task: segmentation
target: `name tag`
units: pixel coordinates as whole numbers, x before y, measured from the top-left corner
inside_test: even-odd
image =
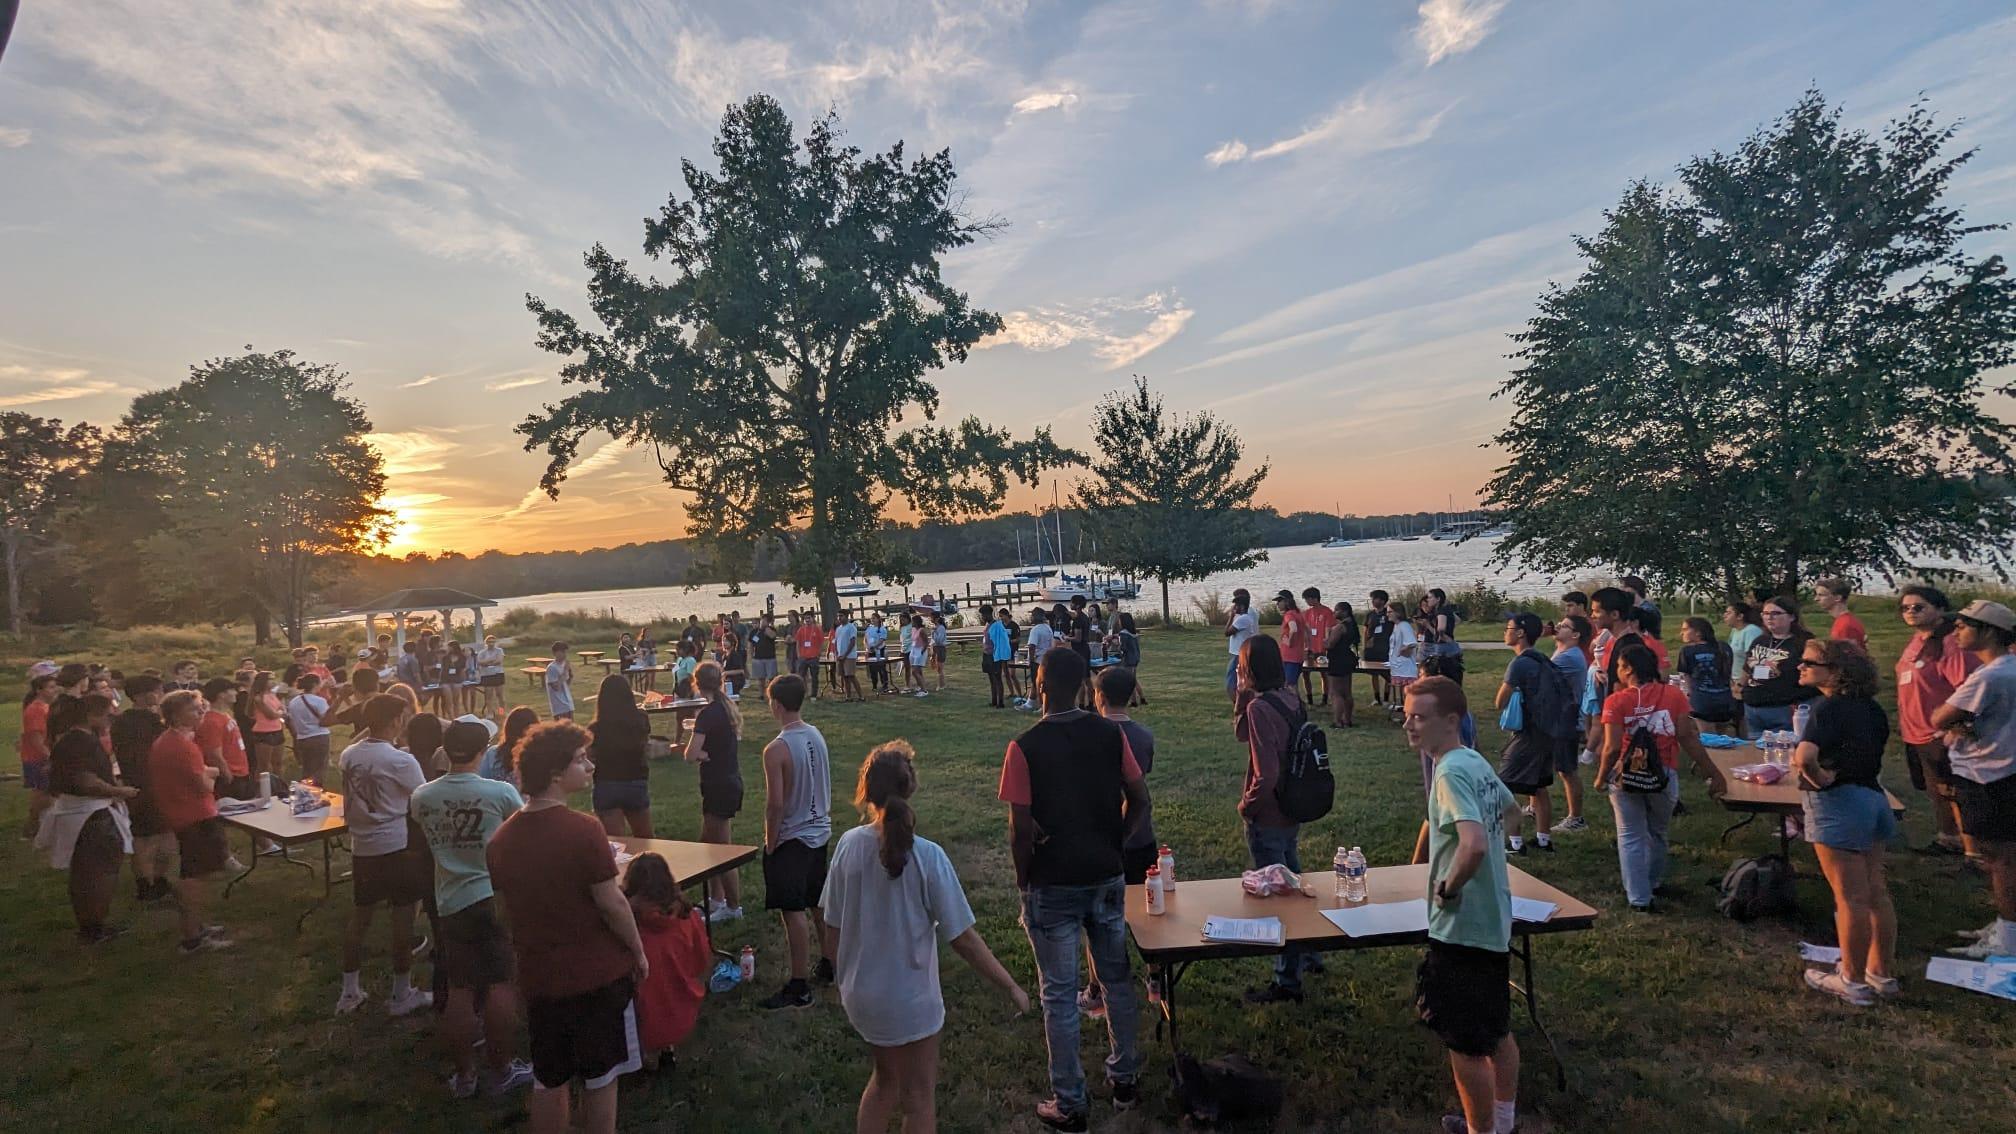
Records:
[[[1911,669],[1898,673],[1898,683],[1900,686],[1909,684],[1913,681],[1915,674]]]
[[[1763,681],[1772,679],[1774,672],[1773,666],[1767,664],[1760,664],[1752,668],[1752,674],[1753,680]]]

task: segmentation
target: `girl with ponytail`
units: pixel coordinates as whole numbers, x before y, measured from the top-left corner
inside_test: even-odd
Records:
[[[699,766],[703,842],[722,844],[732,843],[731,821],[742,807],[744,788],[739,768],[739,744],[744,725],[736,703],[724,694],[724,672],[718,662],[701,662],[694,671],[694,684],[698,695],[709,702],[693,720],[693,735],[683,749],[683,759]],[[742,916],[738,873],[730,871],[707,881],[711,917],[715,920],[731,920]]]
[[[1012,1000],[1018,1014],[1029,1011],[1029,996],[998,962],[975,927],[975,920],[949,858],[937,844],[919,836],[911,799],[917,787],[913,747],[899,738],[870,752],[859,773],[855,801],[867,822],[843,834],[835,845],[822,900],[826,955],[836,959],[836,986],[849,1021],[872,1049],[872,1071],[859,1105],[856,1131],[884,1131],[900,1109],[906,1131],[934,1131],[939,1038],[945,1019],[939,976],[939,944],[944,943]]]

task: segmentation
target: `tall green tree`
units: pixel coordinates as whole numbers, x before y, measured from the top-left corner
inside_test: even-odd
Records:
[[[1918,105],[1876,134],[1847,129],[1818,92],[1809,92],[1788,113],[1735,149],[1688,161],[1674,190],[1634,183],[1596,236],[1577,241],[1586,264],[1574,283],[1549,287],[1519,341],[1518,368],[1498,392],[1515,403],[1510,423],[1495,439],[1511,456],[1484,491],[1514,527],[1494,559],[1563,572],[1598,564],[1642,574],[1665,585],[1737,595],[1747,586],[1795,587],[1812,574],[1862,569],[1901,574],[1922,556],[1968,557],[2003,566],[2016,503],[2007,489],[2016,432],[1987,409],[1985,395],[2010,392],[1992,373],[2016,360],[2016,291],[2000,255],[1971,256],[1967,238],[2004,226],[1968,224],[1946,189],[1973,152],[1948,153],[1954,132]]]
[[[898,500],[927,517],[971,516],[997,508],[1012,476],[1026,482],[1077,455],[1054,444],[1046,430],[1020,442],[972,417],[952,427],[914,423],[935,421],[939,395],[928,373],[957,361],[1002,322],[941,280],[938,258],[986,231],[954,209],[954,171],[948,151],[906,162],[901,143],[875,156],[841,144],[832,114],[815,123],[799,142],[779,104],[761,94],[727,110],[714,146],[718,174],[682,161],[686,198],[675,195],[645,227],[644,253],[674,270],[669,282],[641,277],[598,244],[587,254],[590,305],[601,332],[529,295],[541,347],[569,359],[559,373],[580,390],[519,425],[528,449],[543,447],[551,458],[541,486],[556,496],[584,436],[599,431],[653,452],[667,485],[682,493],[691,534],[718,548],[774,541],[789,555],[783,579],[801,591],[816,591],[829,618],[839,610],[833,577],[850,571],[906,582],[911,561],[881,533],[881,520]]]
[[[145,579],[159,601],[186,615],[251,618],[259,642],[268,641],[276,619],[292,645],[300,645],[316,594],[355,553],[380,545],[389,536],[392,514],[377,506],[386,484],[382,455],[364,439],[372,427],[361,403],[346,394],[347,377],[331,366],[300,361],[291,351],[256,352],[205,361],[180,385],[138,396],[103,450],[104,477],[125,482],[107,493],[159,519],[137,545]]]
[[[66,427],[61,421],[15,412],[0,413],[0,558],[4,558],[8,623],[11,633],[20,634],[24,623],[23,581],[31,553],[55,537],[60,515],[72,501],[80,480],[103,441],[97,429],[83,422]]]
[[[1242,476],[1238,470],[1244,456],[1244,444],[1232,429],[1208,413],[1170,415],[1143,377],[1136,376],[1133,389],[1106,395],[1094,409],[1094,455],[1089,472],[1076,487],[1075,496],[1095,537],[1100,565],[1156,580],[1160,585],[1163,623],[1170,624],[1169,584],[1250,567],[1266,559],[1252,498],[1269,471],[1266,463]]]

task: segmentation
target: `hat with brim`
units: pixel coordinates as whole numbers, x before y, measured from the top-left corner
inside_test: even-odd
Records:
[[[493,741],[497,735],[499,730],[497,722],[472,714],[465,714],[456,718],[453,723],[471,723],[483,726]]]
[[[2016,612],[2001,603],[1985,600],[1975,600],[1956,614],[1959,619],[1997,628],[2007,633],[2016,634]]]
[[[49,676],[58,673],[60,668],[55,662],[48,660],[42,660],[31,664],[28,668],[28,677],[30,681],[43,676]]]

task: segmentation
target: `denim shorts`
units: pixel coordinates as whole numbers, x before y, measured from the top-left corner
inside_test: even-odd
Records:
[[[614,811],[649,811],[650,805],[649,780],[627,781],[597,781],[593,788],[593,810],[599,813]]]
[[[1856,783],[1804,794],[1806,841],[1841,851],[1863,852],[1895,839],[1898,825],[1883,792]]]

